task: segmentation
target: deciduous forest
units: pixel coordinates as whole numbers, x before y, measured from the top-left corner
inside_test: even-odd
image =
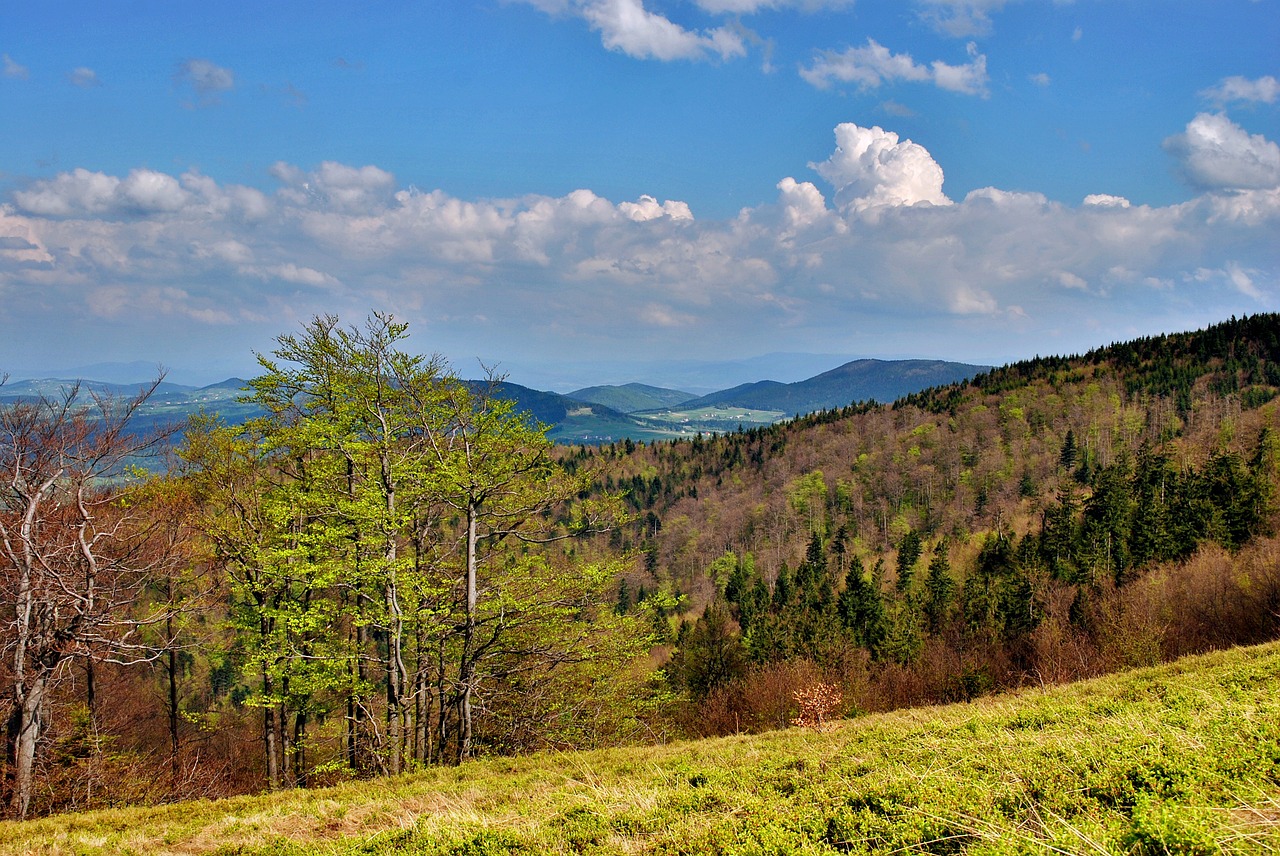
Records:
[[[132,430],[129,417],[151,391],[126,402],[72,390],[60,398],[27,400],[0,410],[0,714],[6,722],[2,796],[11,816],[319,785],[497,754],[642,743],[786,727],[797,715],[796,692],[836,687],[842,716],[1068,681],[1275,636],[1280,626],[1280,542],[1276,538],[1280,315],[1235,318],[1204,331],[1137,340],[1070,357],[1037,358],[891,403],[863,402],[768,427],[668,442],[559,447],[488,384],[461,381],[441,359],[413,354],[405,325],[376,314],[355,327],[323,316],[280,338],[244,394],[264,415],[234,426],[212,414],[153,433]]]

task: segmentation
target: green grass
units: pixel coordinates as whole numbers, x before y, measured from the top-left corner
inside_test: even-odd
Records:
[[[651,854],[1022,853],[1280,853],[1280,644],[1229,651],[1071,686],[1022,692],[964,705],[919,709],[840,722],[825,734],[799,730],[641,748],[489,760],[387,780],[259,797],[58,817],[0,827],[0,853],[438,854],[639,853]]]

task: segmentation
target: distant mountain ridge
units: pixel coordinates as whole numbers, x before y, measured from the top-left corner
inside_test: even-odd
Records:
[[[682,403],[684,408],[728,405],[763,410],[781,411],[791,416],[847,406],[855,402],[873,400],[880,403],[890,403],[906,395],[929,388],[968,380],[992,367],[935,360],[893,360],[860,359],[850,362],[806,380],[787,384],[767,380],[735,387]]]
[[[10,381],[0,384],[0,399],[23,398],[45,396],[55,396],[77,385],[85,392],[122,397],[131,397],[150,386],[151,381],[108,381],[93,379],[74,379],[66,377],[47,377]],[[229,378],[220,382],[203,386],[193,386],[162,381],[155,390],[151,399],[197,397],[202,393],[223,393],[230,392],[236,395],[247,386],[247,382],[239,378]]]
[[[567,393],[567,397],[584,402],[604,406],[623,413],[632,413],[676,406],[684,402],[697,398],[697,394],[639,383],[630,383],[622,385],[606,385],[590,387]]]
[[[606,443],[624,439],[653,440],[769,424],[788,417],[847,406],[866,399],[887,403],[923,390],[969,379],[991,367],[934,360],[890,360],[860,359],[794,384],[763,380],[703,396],[639,383],[588,387],[563,395],[503,381],[496,385],[496,396],[513,401],[516,409],[548,427],[548,435],[559,443]],[[238,377],[201,387],[162,382],[137,416],[138,427],[180,422],[198,411],[214,412],[229,423],[241,422],[261,412],[255,406],[238,400],[248,383]],[[0,386],[0,401],[58,396],[78,382],[85,392],[130,398],[149,384],[141,382],[128,383],[48,378],[7,382]],[[476,390],[489,386],[485,381],[467,381]]]

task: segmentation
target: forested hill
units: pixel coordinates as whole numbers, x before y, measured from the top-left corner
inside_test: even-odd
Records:
[[[1280,315],[1270,313],[1231,319],[1204,330],[1146,337],[1094,349],[1083,355],[1064,357],[1038,357],[996,368],[974,377],[972,385],[960,384],[941,386],[906,396],[904,402],[933,410],[946,409],[971,392],[973,388],[992,393],[1024,387],[1038,380],[1083,380],[1086,370],[1113,372],[1122,379],[1127,393],[1171,397],[1180,409],[1189,409],[1197,382],[1209,383],[1217,394],[1240,394],[1251,404],[1261,404],[1280,386]]]
[[[1275,635],[1280,614],[1280,574],[1276,574],[1277,394],[1280,390],[1280,316],[1269,314],[1228,321],[1203,331],[1134,340],[1073,357],[1032,359],[883,405],[863,405],[817,413],[779,425],[691,440],[574,451],[570,465],[597,464],[604,474],[598,487],[623,491],[639,522],[614,542],[645,557],[619,590],[620,609],[661,591],[684,597],[669,675],[699,703],[695,721],[708,731],[773,720],[760,701],[797,669],[856,683],[861,709],[954,698],[1029,680],[1064,680],[1132,664]]]
[[[788,384],[766,381],[742,385],[685,402],[685,407],[700,407],[727,404],[735,406],[782,411],[792,416],[796,416],[862,401],[891,402],[919,389],[967,380],[989,367],[936,360],[905,360],[889,361],[863,359],[850,362],[806,380]]]

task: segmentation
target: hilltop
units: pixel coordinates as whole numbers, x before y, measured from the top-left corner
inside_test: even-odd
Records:
[[[645,747],[486,760],[389,779],[271,795],[69,815],[21,823],[0,823],[0,854],[304,854],[456,854],[627,853],[814,854],[919,852],[940,853],[1257,853],[1280,848],[1276,782],[1280,775],[1280,643],[1223,652],[1049,690],[1031,689],[974,703],[902,711],[833,722],[822,732],[800,729]]]

